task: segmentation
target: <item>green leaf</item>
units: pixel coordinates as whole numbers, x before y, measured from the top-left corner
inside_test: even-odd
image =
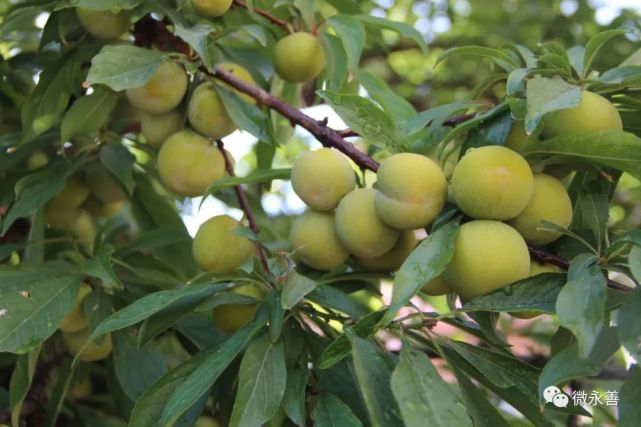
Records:
[[[559,318],[560,325],[572,331],[577,338],[579,357],[584,358],[589,355],[604,325],[604,313],[606,298],[606,280],[598,265],[595,265],[595,257],[590,254],[582,254],[572,260],[568,274],[568,282],[559,294],[555,308]]]
[[[638,398],[641,393],[641,370],[638,365],[633,365],[628,372],[628,377],[621,387],[619,394],[620,398],[619,405],[619,414],[618,427],[634,427],[638,425],[638,421],[641,416],[641,405],[638,404]]]
[[[140,87],[146,84],[156,71],[163,61],[163,54],[157,51],[129,45],[106,45],[92,60],[92,65],[86,80],[91,84],[104,84],[116,91]]]
[[[446,51],[439,55],[436,62],[438,64],[450,56],[457,54],[477,56],[489,59],[495,64],[504,70],[509,73],[513,71],[521,65],[512,56],[500,49],[491,48],[482,46],[461,46],[446,50]]]
[[[67,177],[71,176],[75,169],[77,164],[76,160],[69,162],[63,159],[59,159],[50,166],[21,178],[16,184],[16,200],[2,221],[2,231],[0,235],[4,234],[18,218],[22,218],[30,216],[40,209],[58,193],[64,188],[65,182]]]
[[[470,148],[476,148],[489,145],[505,145],[505,141],[513,126],[514,122],[508,110],[489,119],[470,131],[462,147],[460,152],[464,153]]]
[[[107,120],[111,112],[118,101],[118,97],[116,93],[104,87],[96,87],[92,94],[78,98],[67,111],[62,119],[61,128],[61,140],[63,143],[70,140],[74,135],[87,135],[100,130]]]
[[[80,7],[98,11],[111,10],[128,9],[126,10],[132,9],[142,3],[142,0],[61,0],[56,6],[55,10],[72,7]]]
[[[433,135],[438,129],[442,127],[445,121],[452,116],[478,106],[479,102],[453,102],[447,104],[441,105],[419,113],[405,121],[400,122],[400,127],[406,135],[411,135],[423,130],[426,126],[430,125],[428,135]]]
[[[104,287],[110,290],[123,290],[124,286],[113,270],[112,259],[112,255],[115,250],[113,246],[107,244],[100,247],[94,258],[86,260],[83,266],[83,272],[88,275],[101,280]]]
[[[478,347],[459,341],[449,341],[449,346],[493,384],[502,389],[508,389],[513,386],[520,391],[530,402],[536,405],[538,404],[537,383],[540,372],[540,370],[510,355],[496,352]]]
[[[465,312],[476,311],[509,312],[534,311],[554,314],[557,297],[567,280],[565,274],[555,273],[545,273],[527,278],[482,296],[477,297],[469,301],[460,309]]]
[[[98,288],[91,291],[83,300],[82,304],[83,312],[87,321],[90,331],[92,331],[106,318],[114,312],[111,296],[102,289]]]
[[[321,393],[312,414],[312,420],[315,427],[362,427],[360,420],[355,416],[350,407],[333,394],[329,393]]]
[[[427,46],[423,37],[422,34],[411,25],[405,22],[399,22],[390,20],[383,18],[370,15],[355,15],[354,17],[362,22],[365,26],[381,30],[388,30],[396,32],[405,37],[411,39],[419,46],[423,53],[427,53]]]
[[[495,405],[489,402],[482,391],[471,382],[465,374],[455,367],[453,371],[456,376],[459,387],[461,391],[461,395],[467,411],[471,415],[475,427],[508,427],[510,426],[497,409]]]
[[[575,340],[568,346],[564,348],[552,357],[546,364],[539,378],[538,386],[539,394],[542,402],[543,398],[543,390],[549,386],[553,386],[562,385],[573,379],[597,375],[603,368],[606,362],[620,347],[616,334],[615,328],[608,327],[603,329],[597,339],[596,344],[588,356],[584,358],[580,358],[578,354],[578,346]]]
[[[628,265],[631,272],[634,277],[638,283],[641,283],[641,246],[634,246],[630,251],[628,258]]]
[[[68,390],[74,377],[75,369],[72,360],[66,360],[56,371],[57,380],[55,382],[52,387],[51,396],[46,406],[46,419],[43,425],[46,427],[55,427],[59,415],[63,408],[67,395]]]
[[[245,130],[261,141],[273,143],[274,142],[270,132],[271,126],[271,122],[267,113],[260,109],[255,105],[249,103],[240,97],[237,93],[221,84],[216,84],[215,87],[224,105],[225,109],[233,121],[240,129]]]
[[[525,126],[525,131],[529,134],[534,131],[545,114],[559,110],[572,108],[578,105],[581,100],[581,88],[570,84],[559,78],[549,78],[537,76],[529,80],[526,85],[527,99],[527,110]]]
[[[597,34],[590,39],[586,45],[583,61],[583,73],[582,77],[586,77],[589,73],[593,61],[599,51],[603,46],[606,43],[613,38],[625,34],[627,30],[621,29],[616,29],[612,30],[604,31]]]
[[[637,178],[641,178],[641,138],[631,133],[615,131],[603,131],[578,134],[566,134],[532,144],[525,149],[525,154],[529,156],[534,155],[543,155],[547,157],[554,155],[566,156],[597,163],[604,166],[608,166],[629,173]]]
[[[458,426],[463,427],[472,425],[471,419],[467,414],[466,409],[458,397],[452,390],[449,385],[445,383],[427,356],[419,350],[404,347],[400,354],[400,360],[391,377],[391,388],[401,411],[404,423],[409,426],[428,425],[438,427]]]
[[[352,345],[352,358],[358,386],[368,414],[370,423],[374,427],[394,427],[402,425],[399,409],[395,402],[391,388],[390,379],[392,368],[386,359],[372,342],[358,337],[353,333],[349,338]]]
[[[74,306],[82,276],[69,265],[60,264],[54,265],[43,264],[36,267],[13,268],[4,266],[0,268],[0,346],[0,352],[25,353],[53,334],[64,317]]]
[[[385,325],[393,319],[400,308],[406,305],[415,294],[427,283],[442,273],[453,255],[454,241],[459,229],[458,221],[453,221],[443,226],[423,240],[406,259],[395,276],[391,301],[386,314],[380,324]]]
[[[21,425],[20,420],[22,405],[25,398],[30,389],[40,352],[42,346],[38,345],[27,353],[22,355],[18,356],[14,369],[11,376],[9,387],[9,392],[11,415],[11,421],[14,426]]]
[[[358,95],[346,94],[341,94],[333,91],[325,90],[317,92],[336,112],[345,122],[346,124],[365,138],[380,145],[381,147],[391,149],[398,149],[407,144],[397,130],[393,121],[390,116],[369,100]]]
[[[113,314],[103,321],[92,333],[92,337],[95,338],[101,335],[128,327],[138,323],[165,308],[183,299],[195,295],[199,295],[204,299],[214,293],[224,289],[225,285],[210,285],[191,287],[186,287],[181,289],[160,291],[146,295]]]
[[[212,70],[213,66],[212,60],[209,47],[209,36],[214,30],[213,26],[209,25],[197,25],[190,28],[187,28],[179,24],[175,24],[175,35],[177,36],[189,44],[199,56],[203,64],[208,70]]]
[[[618,326],[617,329],[619,339],[621,343],[625,348],[637,361],[641,355],[641,324],[638,317],[641,310],[641,288],[637,288],[633,292],[629,292],[625,301],[618,312],[617,321]]]
[[[354,319],[358,319],[366,315],[370,312],[370,309],[352,298],[344,292],[328,285],[326,285],[317,287],[314,291],[307,295],[307,299],[316,303],[322,306],[338,310],[345,313]]]
[[[107,144],[101,148],[99,156],[101,162],[115,177],[125,188],[130,195],[133,191],[134,183],[133,177],[133,173],[135,161],[135,157],[131,153],[126,147],[120,144]]]
[[[282,405],[288,417],[298,426],[304,426],[306,418],[306,390],[311,371],[294,368],[288,369],[287,374],[286,388],[284,393]]]
[[[197,366],[195,370],[188,375],[182,383],[178,385],[166,403],[160,420],[158,424],[163,426],[175,424],[179,417],[200,399],[209,389],[221,374],[237,356],[249,343],[256,333],[262,328],[265,321],[264,312],[260,311],[257,318],[251,323],[236,333],[218,347],[216,351],[210,355]],[[246,391],[239,390],[238,396],[248,393],[253,400],[256,388]],[[282,390],[278,399],[279,404],[285,387],[285,374],[282,373]],[[241,376],[240,381],[241,388],[246,388],[243,380],[248,381],[246,372],[245,376]],[[272,397],[280,391],[276,388],[268,392],[263,389],[263,393],[271,393]],[[271,386],[277,387],[278,383],[274,382]],[[258,371],[252,374],[259,375]],[[234,416],[232,413],[232,426]],[[276,349],[269,352],[276,352]],[[283,370],[285,369],[283,360]],[[256,369],[256,365],[251,365]],[[254,387],[258,383],[254,382]]]
[[[255,170],[246,176],[242,177],[234,176],[224,176],[213,183],[206,191],[205,195],[213,194],[223,189],[233,187],[238,185],[247,184],[263,183],[278,179],[281,180],[287,180],[290,178],[291,170],[290,168],[282,169],[261,169]]]
[[[263,335],[255,340],[246,351],[241,362],[238,381],[239,387],[230,421],[230,427],[260,427],[275,415],[278,410],[285,392],[287,371],[285,363],[284,343],[280,340],[273,344],[267,335]]]
[[[334,35],[324,32],[319,35],[324,51],[326,62],[326,73],[328,84],[328,89],[333,90],[339,90],[343,85],[346,80],[348,73],[348,64],[347,55],[340,39]]]
[[[380,79],[373,74],[364,70],[357,70],[356,77],[363,87],[367,90],[368,94],[382,106],[386,112],[392,116],[395,121],[410,119],[416,115],[416,111],[410,103],[391,89],[386,82]]]
[[[351,351],[351,344],[346,331],[329,344],[323,351],[317,363],[319,369],[329,369],[349,355]],[[364,317],[352,326],[347,328],[358,337],[366,339],[372,336],[378,329],[379,322],[385,313],[384,311],[377,311],[371,313]]]
[[[349,70],[354,73],[358,68],[362,51],[364,47],[366,39],[366,34],[362,23],[357,19],[351,16],[338,14],[332,16],[327,19],[327,24],[333,28],[340,39],[341,40],[347,54]]]
[[[123,391],[130,400],[134,402],[166,372],[165,362],[161,353],[156,350],[153,344],[149,343],[138,349],[136,342],[136,337],[132,334],[133,330],[122,330],[113,333],[113,361],[115,374]]]
[[[281,300],[282,309],[289,310],[298,304],[306,295],[315,290],[318,285],[316,281],[310,279],[300,274],[296,270],[292,270],[289,274],[283,288]]]

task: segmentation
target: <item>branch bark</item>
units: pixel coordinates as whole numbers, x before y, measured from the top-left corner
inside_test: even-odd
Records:
[[[236,6],[257,14],[265,18],[289,32],[293,32],[293,29],[290,23],[275,16],[265,10],[254,7],[250,9],[246,3],[242,0],[233,0],[233,4]]]

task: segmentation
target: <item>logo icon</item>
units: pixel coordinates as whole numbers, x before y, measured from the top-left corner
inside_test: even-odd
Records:
[[[568,396],[562,393],[558,387],[554,386],[549,386],[544,389],[543,394],[544,399],[547,403],[551,403],[560,408],[564,408],[568,406],[569,400]]]

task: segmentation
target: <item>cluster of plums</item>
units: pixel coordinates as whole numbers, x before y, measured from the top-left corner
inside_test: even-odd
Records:
[[[391,272],[399,268],[418,243],[414,230],[430,225],[450,199],[469,218],[460,228],[455,240],[453,256],[444,274],[424,285],[423,291],[431,296],[454,292],[466,300],[485,294],[532,275],[548,271],[559,271],[555,266],[542,265],[530,260],[528,245],[539,246],[550,244],[562,235],[558,228],[545,228],[544,221],[565,228],[572,223],[573,207],[565,186],[559,179],[542,171],[534,172],[526,160],[518,152],[537,142],[540,136],[526,136],[521,122],[515,122],[504,146],[487,146],[468,150],[455,166],[449,182],[440,167],[428,157],[411,153],[393,154],[381,162],[374,188],[357,188],[352,165],[341,153],[326,148],[305,153],[295,162],[292,172],[292,184],[296,194],[311,208],[294,221],[291,231],[290,240],[297,258],[306,265],[319,270],[331,270],[345,263],[352,254],[358,265],[368,271]],[[562,134],[622,129],[621,119],[616,109],[600,95],[584,91],[579,106],[549,114],[544,120],[543,137],[551,138]],[[536,313],[513,313],[519,317],[532,317]]]

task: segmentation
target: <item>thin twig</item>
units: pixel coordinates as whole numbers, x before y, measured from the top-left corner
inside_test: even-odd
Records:
[[[293,29],[290,23],[273,15],[265,10],[254,7],[250,9],[244,1],[240,0],[233,0],[233,4],[236,6],[257,14],[265,18],[289,32],[293,32]]]
[[[248,199],[244,191],[240,185],[236,185],[234,188],[240,207],[244,214],[248,222],[250,228],[255,234],[259,234],[260,230],[256,222],[249,205]],[[223,156],[225,163],[225,168],[228,175],[232,177],[235,176],[232,163],[224,147],[224,144],[221,140],[216,141],[218,148]],[[266,273],[269,273],[269,268],[264,250],[264,248],[257,242],[255,242],[260,261]]]

